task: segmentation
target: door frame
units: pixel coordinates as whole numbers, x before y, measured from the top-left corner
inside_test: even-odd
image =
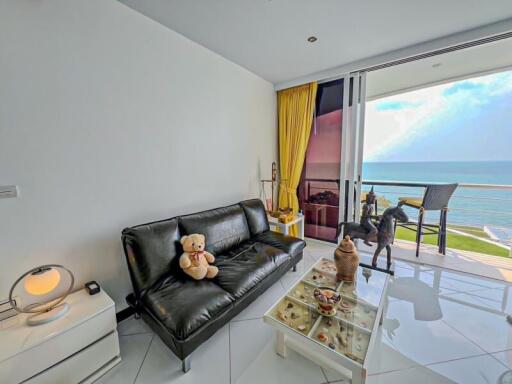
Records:
[[[366,94],[366,72],[354,72],[343,76],[344,81],[343,86],[343,97],[340,170],[339,195],[339,223],[354,221],[358,221],[360,214],[360,200],[362,181],[362,170],[364,139],[364,129]],[[352,105],[349,104],[352,98]],[[340,239],[338,236],[338,243]]]

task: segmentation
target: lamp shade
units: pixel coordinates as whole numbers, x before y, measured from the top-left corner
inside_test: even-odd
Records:
[[[42,268],[33,272],[26,277],[24,283],[24,288],[27,293],[38,296],[47,294],[53,291],[59,284],[61,277],[59,270],[55,268]]]
[[[9,292],[9,302],[14,310],[20,313],[33,314],[26,318],[27,325],[33,326],[50,322],[64,316],[68,311],[70,307],[64,300],[72,290],[74,285],[74,276],[70,270],[61,265],[55,264],[47,264],[31,269],[20,276],[13,284]],[[19,295],[23,300],[14,300],[16,287],[23,287],[24,291],[30,296],[37,297],[35,301],[25,297],[27,295]],[[18,302],[24,302],[24,306],[20,307]],[[66,286],[68,287],[62,292]]]

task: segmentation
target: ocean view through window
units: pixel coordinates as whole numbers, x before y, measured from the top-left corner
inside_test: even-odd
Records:
[[[510,256],[508,249],[512,238],[512,150],[512,71],[508,71],[421,89],[368,102],[365,130],[363,177],[365,181],[385,181],[439,183],[460,183],[449,204],[448,224],[452,240],[451,245],[449,233],[448,246],[465,242],[463,238],[454,239],[462,233],[482,239],[487,244],[476,251],[504,256]],[[375,187],[380,200],[379,211],[387,205],[396,205],[399,197],[406,196],[422,197],[423,189],[389,185]],[[439,216],[428,212],[426,221],[435,222],[439,220]],[[397,232],[397,238],[411,239],[407,233]],[[370,186],[366,184],[363,190],[368,190]],[[413,218],[418,214],[409,212]]]

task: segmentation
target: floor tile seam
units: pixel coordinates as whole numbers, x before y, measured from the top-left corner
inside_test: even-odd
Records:
[[[467,336],[462,332],[454,326],[446,321],[445,319],[440,320],[449,327],[467,340],[472,344],[487,354],[491,353],[477,343]],[[473,357],[475,356],[471,356],[469,357]]]
[[[148,354],[154,340],[155,336],[155,334],[154,333],[149,344],[148,345],[146,352],[142,361],[140,365],[136,375],[134,379],[133,384],[136,384],[137,381],[143,366]]]
[[[134,333],[122,334],[119,333],[119,337],[135,336],[138,335],[145,335],[154,334],[154,332],[150,331],[146,331],[148,332],[138,332]]]

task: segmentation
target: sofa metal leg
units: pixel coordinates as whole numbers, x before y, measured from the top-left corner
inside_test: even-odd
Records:
[[[292,269],[293,272],[296,272],[297,271],[297,267],[296,264],[295,264]]]
[[[190,370],[191,366],[191,356],[187,356],[186,358],[182,360],[182,370],[185,374],[186,373]]]

